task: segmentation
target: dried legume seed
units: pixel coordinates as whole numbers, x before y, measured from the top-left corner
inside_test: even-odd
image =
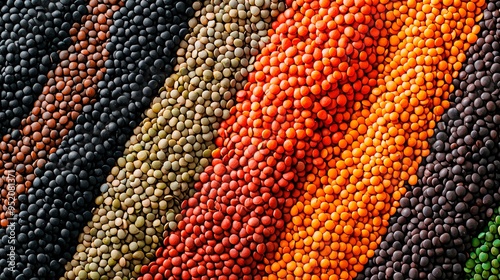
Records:
[[[493,207],[497,207],[499,179],[497,175],[500,167],[498,141],[499,123],[498,110],[486,107],[489,102],[499,103],[498,91],[493,83],[480,83],[498,75],[499,67],[484,68],[485,65],[494,65],[500,62],[492,53],[500,34],[494,23],[499,21],[498,9],[494,2],[487,1],[486,8],[483,13],[483,19],[479,22],[480,30],[476,43],[471,46],[466,54],[467,59],[453,81],[455,91],[449,95],[450,109],[445,113],[435,129],[435,136],[429,140],[432,149],[418,169],[419,181],[401,199],[397,214],[391,219],[387,235],[365,269],[365,276],[374,279],[385,276],[403,279],[457,279],[464,278],[464,270],[468,276],[482,279],[481,274],[470,269],[475,267],[474,260],[467,259],[471,246],[478,248],[477,240],[471,238],[486,225],[486,221],[493,213]],[[488,255],[471,253],[471,259],[483,259],[487,265]]]
[[[5,272],[6,279],[13,279],[22,273],[26,275],[36,275],[40,279],[56,279],[63,275],[64,264],[72,258],[71,252],[76,250],[79,233],[84,224],[92,218],[91,207],[97,194],[124,147],[145,108],[150,102],[159,85],[173,69],[174,57],[178,44],[188,31],[187,21],[195,14],[187,1],[158,1],[153,3],[139,0],[113,3],[124,3],[123,7],[112,12],[113,26],[109,30],[111,34],[110,40],[106,45],[106,50],[110,53],[109,58],[104,64],[106,71],[103,80],[97,83],[97,101],[83,107],[74,127],[64,139],[58,149],[49,155],[47,163],[40,168],[35,169],[36,178],[28,193],[18,196],[20,213],[16,216],[18,224],[24,225],[17,229],[16,242],[19,259],[13,272]],[[94,277],[103,274],[107,267],[101,267],[102,261],[97,260],[98,270],[89,270],[88,275]],[[3,238],[0,242],[0,255],[5,254],[11,246]],[[124,209],[129,216],[141,203],[135,196],[131,208]],[[106,245],[118,241],[114,238],[102,237],[102,242]],[[101,223],[98,231],[105,231],[110,225]],[[7,263],[0,262],[0,271],[7,271]],[[106,17],[100,16],[97,20],[104,24]],[[5,236],[7,231],[0,228],[0,235]],[[44,258],[43,263],[36,258]],[[151,13],[151,18],[144,14]],[[103,201],[110,204],[112,200]],[[93,268],[94,264],[85,267]],[[77,274],[71,276],[76,278]]]
[[[383,3],[388,10],[385,15],[390,22],[398,18],[403,19],[384,26],[393,26],[388,30],[389,40],[382,37],[381,41],[388,42],[386,57],[378,67],[377,87],[373,89],[367,100],[357,104],[357,109],[351,117],[348,130],[339,140],[337,145],[323,155],[328,168],[312,171],[303,187],[306,192],[290,210],[291,220],[280,237],[280,247],[275,254],[270,255],[265,269],[271,279],[290,277],[315,277],[353,279],[372,256],[387,228],[389,217],[396,212],[399,200],[406,191],[404,181],[412,185],[417,183],[416,171],[421,158],[429,153],[426,138],[431,135],[436,121],[448,105],[447,99],[454,69],[459,69],[465,57],[462,49],[474,42],[473,37],[479,28],[459,28],[441,33],[436,32],[444,22],[444,18],[430,21],[430,15],[437,17],[449,14],[448,6],[454,12],[453,24],[457,26],[467,23],[473,26],[475,17],[480,13],[480,8],[470,10],[464,14],[449,6],[460,5],[464,9],[467,4],[442,0],[435,9],[411,1]],[[346,26],[344,34],[350,37],[355,29]],[[437,40],[442,35],[449,43]],[[463,34],[452,39],[456,31]],[[423,10],[429,10],[427,21]],[[380,278],[393,278],[389,275]],[[411,30],[422,30],[415,33]]]
[[[21,120],[21,129],[16,128],[10,135],[5,135],[0,143],[0,148],[2,155],[0,162],[0,173],[7,175],[7,171],[16,171],[11,176],[15,176],[16,193],[23,193],[33,184],[35,168],[44,166],[50,154],[55,152],[63,138],[74,125],[77,118],[84,106],[95,101],[96,97],[97,82],[103,79],[106,69],[103,64],[108,58],[109,53],[104,47],[110,36],[109,27],[112,23],[112,19],[103,20],[96,30],[94,23],[98,21],[99,17],[110,13],[114,9],[118,9],[119,5],[103,4],[99,6],[97,0],[89,4],[91,14],[82,16],[81,22],[76,22],[69,32],[72,45],[66,50],[59,53],[60,62],[54,70],[50,70],[47,74],[48,81],[43,88],[42,93],[34,103],[34,107],[29,116]],[[7,184],[0,181],[0,185],[3,205],[0,214],[1,223],[4,227],[8,223],[7,218],[14,214],[5,215],[8,209]],[[85,65],[85,69],[77,69],[78,65]],[[17,134],[19,139],[14,139],[12,135]]]
[[[252,59],[250,53],[251,47],[245,42],[251,40],[250,36],[260,32],[249,20],[240,23],[248,33],[221,30],[221,36],[227,37],[227,41],[241,40],[241,49],[246,49],[228,66],[226,76],[215,77],[213,69],[218,67],[223,70],[221,62],[228,57],[215,55],[210,52],[231,47],[230,43],[211,50],[210,44],[216,40],[203,24],[190,23],[194,30],[185,39],[177,53],[183,53],[184,57],[178,59],[177,73],[167,78],[159,96],[153,100],[150,109],[146,111],[146,117],[137,129],[138,133],[132,137],[121,161],[135,164],[128,169],[122,163],[121,168],[125,167],[123,176],[108,176],[108,192],[103,194],[101,202],[111,197],[118,201],[115,206],[103,203],[98,205],[95,215],[99,215],[101,209],[112,212],[126,204],[128,196],[123,196],[130,186],[134,186],[134,190],[143,202],[141,207],[135,207],[134,218],[141,219],[149,215],[145,222],[138,224],[128,218],[129,228],[123,228],[129,239],[119,239],[119,243],[123,245],[138,241],[137,234],[144,233],[144,239],[151,239],[150,246],[130,246],[121,267],[107,272],[102,277],[135,277],[143,264],[147,264],[162,238],[165,230],[176,230],[180,219],[175,215],[180,212],[179,206],[181,202],[193,195],[195,182],[208,164],[214,145],[213,140],[217,134],[218,122],[228,117],[236,90],[242,88],[245,83],[243,74],[236,78],[237,74],[248,71],[239,61]],[[81,254],[88,256],[89,252],[98,245],[93,243],[82,251],[75,254],[72,268],[66,275],[74,274],[81,269],[87,270],[88,257],[81,261]],[[209,0],[203,6],[194,4],[201,9],[197,13],[196,20],[203,21],[203,15],[209,16],[210,10],[221,7],[217,15],[223,14],[230,0],[215,4]],[[260,16],[261,28],[268,30],[272,14],[276,15],[280,6],[276,6],[266,17]],[[143,194],[143,187],[151,185],[162,190]],[[269,37],[253,37],[258,42],[257,47],[262,47]],[[157,204],[150,204],[148,200],[163,203],[164,207],[158,208]],[[90,222],[85,231],[97,226],[95,222]],[[109,236],[113,236],[111,227],[105,232]],[[145,258],[132,258],[133,254],[147,257]],[[231,18],[231,23],[238,23],[238,18]],[[221,81],[222,79],[229,81],[225,86]],[[242,0],[239,5],[249,5]],[[262,9],[270,9],[269,3]],[[94,234],[92,241],[97,240]]]
[[[354,110],[353,105],[355,100],[361,100],[370,90],[362,84],[375,84],[376,69],[372,68],[377,61],[376,49],[378,37],[383,27],[367,16],[366,27],[357,33],[356,39],[337,38],[332,35],[337,29],[318,22],[328,15],[327,9],[310,5],[303,8],[295,1],[290,8],[280,15],[269,32],[270,42],[254,61],[249,61],[254,67],[253,71],[247,68],[249,82],[236,95],[237,105],[231,109],[229,119],[221,123],[215,143],[219,148],[212,153],[213,161],[200,176],[200,182],[195,185],[198,192],[184,203],[183,218],[178,224],[179,230],[171,233],[165,237],[164,246],[156,251],[157,260],[142,268],[140,279],[167,278],[192,278],[205,277],[212,279],[226,277],[232,279],[250,279],[264,273],[263,257],[273,255],[278,246],[277,236],[284,227],[283,209],[289,208],[300,193],[295,187],[300,188],[305,175],[315,166],[325,164],[313,156],[324,147],[333,143],[332,134],[346,130],[347,126],[340,128],[334,124],[348,118]],[[230,67],[235,63],[234,56],[238,54],[237,47],[221,50],[225,65],[218,70],[224,77],[231,73],[226,67]],[[360,57],[352,52],[336,55],[338,43],[342,49],[357,46],[368,55]],[[220,108],[211,106],[206,109],[206,114],[217,116],[221,114]],[[297,26],[288,27],[295,12],[298,19],[304,17],[304,22],[296,21]],[[365,10],[369,13],[377,11],[377,5],[365,4]],[[338,12],[340,4],[327,2],[327,7]],[[264,14],[259,12],[256,6],[250,9],[255,16]],[[313,60],[324,61],[325,72]],[[357,43],[364,40],[371,43],[366,47]],[[377,29],[373,36],[367,34],[370,28]],[[234,36],[225,43],[234,44],[236,40]],[[349,70],[345,67],[349,61],[354,67]],[[231,16],[224,14],[221,19],[227,21]],[[313,32],[307,31],[310,20]],[[287,31],[302,28],[300,33]],[[200,70],[197,75],[207,74]],[[350,14],[346,9],[341,14]],[[231,31],[237,29],[230,24]],[[304,78],[311,71],[311,77]]]
[[[18,129],[21,124],[21,120],[27,116],[37,98],[43,91],[43,87],[48,81],[47,73],[55,68],[54,66],[62,60],[58,52],[63,51],[71,45],[70,29],[74,23],[80,22],[81,18],[88,13],[83,0],[69,1],[64,0],[45,3],[38,1],[26,1],[17,0],[13,1],[5,1],[0,10],[2,24],[0,28],[0,85],[0,135],[3,136],[12,133],[13,129]]]

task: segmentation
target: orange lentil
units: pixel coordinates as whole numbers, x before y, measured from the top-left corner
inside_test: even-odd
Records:
[[[372,90],[368,100],[353,105],[358,108],[350,117],[350,125],[345,133],[334,142],[341,149],[335,149],[322,160],[327,163],[327,169],[316,168],[303,186],[307,189],[317,189],[315,194],[304,194],[291,209],[293,219],[314,223],[316,230],[303,238],[319,237],[318,233],[331,232],[331,239],[323,244],[328,250],[320,250],[316,260],[319,267],[312,273],[302,270],[302,278],[318,276],[322,279],[353,279],[373,255],[387,229],[389,216],[394,213],[400,198],[405,192],[405,181],[412,185],[417,183],[416,170],[423,156],[428,154],[427,138],[432,132],[428,133],[450,104],[445,100],[454,87],[449,84],[465,59],[465,51],[477,38],[478,29],[474,25],[484,2],[473,1],[465,2],[448,0],[410,0],[401,2],[381,1],[388,10],[380,13],[380,24],[388,27],[387,46],[375,48],[377,54],[385,56],[378,67],[377,87]],[[288,241],[283,237],[304,231],[308,227],[300,222],[285,226],[286,230],[280,234],[281,243],[276,255],[265,260],[268,266],[280,261],[279,254],[285,251],[292,256],[295,267],[306,267],[300,256],[317,249],[312,246]],[[333,20],[340,25],[352,19],[338,15]],[[286,276],[296,276],[295,271],[287,270]],[[360,122],[367,128],[363,133],[359,131]],[[328,205],[323,207],[312,201],[323,201]],[[350,65],[340,63],[339,68],[347,69]],[[275,275],[271,273],[266,279],[272,279]],[[343,33],[351,33],[350,28]],[[323,183],[323,176],[328,183]]]
[[[325,195],[325,190],[316,188],[322,181],[320,177],[314,180],[315,184],[308,188],[303,185],[308,174],[315,170],[327,170],[328,164],[320,155],[328,156],[331,152],[321,153],[332,141],[322,139],[336,134],[335,139],[342,139],[354,112],[354,104],[366,98],[371,91],[361,85],[376,86],[377,64],[381,62],[377,57],[378,38],[387,32],[382,25],[377,27],[373,17],[384,9],[383,4],[360,1],[346,0],[353,10],[364,9],[366,15],[357,19],[368,27],[361,30],[378,32],[361,33],[352,11],[337,1],[322,2],[306,0],[289,1],[289,7],[277,20],[270,33],[271,41],[256,59],[254,75],[250,75],[244,89],[236,94],[236,106],[232,107],[231,117],[222,123],[215,143],[219,149],[195,186],[198,192],[183,205],[184,219],[178,223],[178,229],[164,238],[164,247],[157,251],[157,256],[170,263],[175,254],[184,260],[181,264],[175,264],[164,273],[177,277],[197,277],[194,267],[202,267],[208,273],[215,276],[227,255],[239,268],[231,272],[238,279],[252,279],[254,275],[266,273],[272,275],[270,279],[297,277],[304,279],[310,279],[319,262],[306,252],[293,254],[293,261],[283,262],[286,251],[276,252],[282,242],[298,248],[310,248],[316,252],[324,245],[323,237],[338,241],[340,235],[313,234],[331,217],[325,216],[315,220],[290,213],[313,215],[318,211],[329,212],[335,208],[323,200],[291,208],[302,190],[306,190],[305,196],[310,201],[313,195]],[[352,24],[328,24],[334,17],[329,14],[330,8],[332,13],[342,16],[351,15]],[[301,227],[301,231],[294,232],[291,239],[284,236],[280,241],[277,237],[285,230],[287,222],[292,227]],[[227,246],[223,233],[236,234],[241,242],[234,246]],[[346,227],[353,232],[358,232],[353,222],[334,229],[341,234]],[[253,131],[249,141],[243,146],[240,140],[246,131]],[[347,221],[352,217],[349,213],[343,213],[337,218]],[[351,133],[346,144],[351,145],[358,135]],[[288,80],[290,90],[285,90],[280,86],[283,80]],[[346,181],[349,171],[341,170],[342,179]],[[265,257],[279,260],[267,265]],[[293,22],[298,13],[301,22]],[[347,198],[350,194],[345,191],[341,194]],[[359,56],[359,51],[364,51],[367,55]],[[280,63],[290,64],[280,69]],[[274,197],[277,203],[265,198]],[[349,167],[356,164],[347,160]],[[343,249],[351,252],[352,246]],[[347,260],[341,266],[349,266]]]

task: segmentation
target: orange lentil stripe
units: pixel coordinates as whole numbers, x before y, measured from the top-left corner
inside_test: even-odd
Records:
[[[259,279],[264,270],[262,262],[264,256],[272,257],[279,246],[277,238],[291,216],[282,214],[284,209],[289,209],[300,194],[301,184],[314,167],[326,168],[327,163],[322,159],[328,155],[322,149],[340,140],[349,126],[344,122],[351,118],[354,103],[365,98],[376,84],[377,70],[373,67],[384,60],[378,60],[385,48],[377,48],[380,39],[386,36],[383,22],[376,19],[376,15],[384,11],[384,6],[377,1],[356,0],[344,5],[339,2],[325,0],[315,1],[296,0],[277,20],[270,32],[271,42],[262,51],[255,64],[256,71],[250,75],[244,91],[237,92],[237,104],[232,109],[230,118],[222,123],[216,143],[219,149],[214,152],[212,166],[207,167],[196,186],[198,193],[183,205],[183,220],[178,223],[179,230],[171,233],[164,240],[165,247],[156,251],[157,260],[141,270],[144,280],[164,277],[198,279],[205,275],[210,279],[219,279],[223,276],[233,279]],[[160,267],[166,268],[160,273]]]
[[[124,4],[119,1],[112,1],[107,4],[100,3],[96,0],[90,0],[88,6],[90,14],[82,17],[81,23],[75,23],[69,32],[73,43],[68,49],[59,53],[61,60],[58,66],[46,75],[49,79],[33,108],[29,116],[21,121],[20,140],[11,139],[11,135],[5,135],[0,143],[0,151],[2,155],[0,162],[0,173],[15,179],[16,194],[24,193],[31,185],[35,177],[34,170],[44,166],[49,155],[55,152],[62,140],[73,126],[74,122],[85,105],[95,102],[97,83],[103,79],[105,71],[104,63],[107,59],[109,54],[105,46],[110,37],[109,27],[112,23],[112,14]],[[9,207],[7,185],[7,180],[0,180],[1,197],[0,226],[8,226],[8,218],[14,214]],[[15,169],[15,173],[10,171]]]
[[[348,131],[333,150],[333,154],[326,159],[330,168],[325,175],[311,173],[304,187],[308,190],[292,208],[290,213],[293,218],[281,236],[280,248],[274,256],[266,260],[266,279],[353,279],[373,255],[387,229],[389,216],[395,213],[399,198],[405,193],[404,183],[415,184],[417,180],[416,171],[422,157],[429,153],[427,139],[432,134],[435,123],[448,106],[448,94],[453,89],[451,83],[465,58],[464,53],[477,38],[478,28],[475,24],[479,17],[484,0],[473,1],[477,8],[467,11],[467,2],[444,0],[428,0],[416,2],[412,0],[394,3],[386,15],[386,19],[393,22],[391,31],[398,31],[389,37],[389,52],[384,65],[379,65],[378,85],[367,99],[354,106],[360,109],[352,116]]]

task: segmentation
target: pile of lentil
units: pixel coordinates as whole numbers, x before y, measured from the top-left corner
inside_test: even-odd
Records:
[[[149,0],[29,1],[7,0],[0,9],[0,190],[0,279],[463,279],[499,279],[500,242],[500,161],[498,93],[500,89],[499,42],[497,31],[500,4],[494,1],[426,0],[207,0],[195,2],[182,0]]]
[[[172,72],[177,46],[188,32],[187,21],[193,16],[194,12],[189,1],[159,1],[153,2],[128,0],[106,17],[113,19],[113,24],[109,28],[110,38],[104,49],[109,52],[108,60],[103,63],[106,70],[103,79],[97,82],[97,99],[94,103],[85,105],[74,126],[64,138],[55,153],[49,154],[46,165],[35,169],[36,177],[27,194],[18,195],[19,213],[15,217],[16,267],[10,270],[7,262],[0,262],[1,277],[8,279],[19,277],[46,279],[56,279],[64,273],[64,266],[71,258],[76,249],[77,238],[83,227],[92,217],[91,207],[96,196],[106,190],[105,180],[116,160],[122,154],[126,142],[139,122],[144,109],[148,106],[166,75]],[[6,260],[10,247],[6,228],[1,228],[0,233],[0,257]],[[103,0],[97,4],[108,3],[112,5],[120,2]],[[97,16],[95,23],[99,23],[101,17]]]
[[[95,102],[97,82],[102,79],[106,70],[104,63],[108,57],[109,53],[104,47],[110,36],[109,27],[112,23],[111,14],[120,8],[119,1],[114,1],[109,4],[99,4],[97,0],[89,1],[90,14],[83,17],[81,22],[76,22],[69,32],[73,44],[59,53],[60,62],[54,70],[50,70],[47,74],[47,82],[35,103],[30,115],[21,121],[21,129],[13,130],[11,134],[5,135],[0,143],[0,150],[2,154],[0,161],[0,173],[15,176],[16,194],[24,193],[32,184],[35,177],[34,172],[35,167],[41,168],[45,165],[48,156],[56,151],[63,138],[74,125],[75,121],[85,105]],[[8,192],[6,182],[0,181],[1,196],[3,203],[0,213],[1,225],[6,226],[13,213],[8,212]],[[14,174],[8,172],[15,170]]]
[[[196,185],[198,192],[185,203],[183,211],[184,219],[177,224],[179,229],[165,237],[165,247],[157,250],[157,260],[141,271],[144,275],[141,279],[149,279],[165,277],[199,278],[205,276],[210,278],[227,277],[231,279],[249,279],[263,273],[263,259],[265,255],[272,256],[279,244],[277,237],[285,224],[282,212],[286,204],[289,208],[298,194],[295,187],[314,164],[323,164],[316,159],[320,144],[330,144],[342,134],[337,123],[350,117],[354,101],[362,99],[370,91],[369,84],[375,84],[376,71],[372,66],[377,61],[376,48],[382,25],[371,18],[384,6],[364,4],[358,7],[365,15],[358,15],[356,29],[339,20],[339,28],[331,21],[339,11],[352,23],[356,20],[355,16],[335,2],[323,1],[312,4],[296,1],[281,15],[273,26],[277,32],[271,32],[271,43],[264,48],[255,65],[255,72],[249,75],[249,83],[245,85],[245,90],[237,93],[237,105],[231,109],[231,117],[222,123],[212,165],[207,167]]]
[[[352,279],[361,271],[378,246],[387,229],[389,217],[396,212],[397,202],[405,192],[404,182],[414,185],[417,181],[416,171],[421,158],[429,153],[426,138],[432,135],[435,122],[448,106],[447,99],[453,72],[460,69],[465,58],[463,49],[475,42],[479,26],[474,26],[476,16],[482,11],[471,2],[458,5],[463,9],[468,9],[466,13],[459,13],[454,2],[446,1],[407,1],[405,5],[395,2],[393,16],[401,19],[401,28],[393,28],[399,32],[389,37],[389,50],[385,65],[380,66],[378,85],[372,92],[364,106],[354,114],[344,138],[326,159],[330,168],[324,177],[313,173],[304,186],[309,190],[291,210],[292,220],[281,237],[280,247],[267,266],[268,279],[284,278],[288,275],[308,278],[334,275],[335,279]],[[400,279],[398,275],[388,274],[389,278]],[[462,27],[451,30],[448,25]],[[321,184],[321,180],[329,182],[325,185]]]
[[[455,89],[450,96],[450,108],[435,128],[435,136],[430,140],[431,152],[418,169],[419,180],[401,200],[401,206],[392,221],[387,235],[367,267],[363,277],[374,279],[389,277],[396,279],[462,279],[464,275],[464,265],[472,245],[477,248],[476,253],[469,256],[478,261],[482,260],[492,243],[479,248],[477,241],[472,239],[486,224],[500,198],[499,188],[500,182],[500,155],[499,136],[500,122],[499,107],[500,103],[498,85],[500,81],[500,61],[496,53],[499,46],[500,34],[497,25],[499,21],[500,11],[496,2],[487,2],[482,21],[478,22],[481,29],[478,40],[469,50],[461,71],[453,82]],[[486,233],[486,242],[491,242],[491,226]],[[468,269],[474,268],[474,261],[466,263]]]
[[[117,277],[130,279],[138,276],[141,266],[149,263],[161,242],[164,230],[175,230],[180,219],[180,203],[194,194],[194,183],[199,180],[200,174],[209,163],[220,121],[229,117],[236,91],[243,88],[248,73],[252,71],[256,55],[269,40],[267,33],[271,20],[284,6],[276,1],[262,1],[214,0],[194,3],[195,17],[189,23],[192,31],[179,46],[177,72],[165,80],[164,88],[146,112],[146,117],[128,142],[123,157],[119,158],[108,179],[108,191],[97,198],[93,219],[85,228],[79,238],[80,243],[72,262],[67,265],[66,280],[86,275],[103,277],[97,268],[110,266],[112,270],[104,271],[104,275],[111,279]]]
[[[42,92],[43,86],[48,80],[47,74],[60,59],[58,51],[65,50],[71,43],[69,31],[74,22],[79,22],[82,16],[88,13],[83,0],[71,1],[67,0],[55,1],[33,1],[9,0],[3,2],[0,12],[0,135],[2,136],[10,133],[21,124],[21,119],[29,114],[36,99]]]
[[[499,278],[500,272],[499,270],[500,266],[500,261],[499,257],[500,251],[500,213],[499,208],[494,208],[494,214],[495,216],[493,220],[489,221],[485,230],[471,240],[472,250],[469,258],[465,264],[464,269],[466,279],[471,279],[475,280],[488,279],[494,280]]]

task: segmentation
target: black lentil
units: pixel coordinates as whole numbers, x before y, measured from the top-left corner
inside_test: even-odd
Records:
[[[68,134],[55,153],[51,154],[46,165],[35,170],[36,179],[27,194],[19,195],[20,213],[15,216],[18,226],[16,240],[17,263],[13,272],[8,269],[8,264],[0,261],[0,279],[26,279],[21,274],[29,271],[37,276],[30,279],[55,279],[63,274],[65,265],[75,251],[78,236],[84,224],[92,218],[91,209],[94,197],[102,191],[100,187],[105,181],[107,175],[124,149],[125,143],[140,119],[143,111],[150,102],[160,84],[173,69],[176,48],[188,31],[187,20],[195,14],[189,1],[158,0],[154,2],[137,0],[128,0],[123,7],[113,13],[114,28],[110,28],[111,38],[106,47],[111,54],[105,64],[107,71],[102,81],[98,82],[97,87],[98,100],[94,104],[84,105],[81,115],[77,117],[75,126]],[[3,237],[0,241],[0,255],[4,256],[10,248]],[[47,225],[42,229],[35,227],[38,219],[44,219]],[[46,262],[40,262],[32,258],[40,255],[45,256]],[[28,205],[35,205],[37,209],[28,212]],[[0,231],[0,236],[5,236],[7,230],[3,227]],[[153,21],[153,27],[148,22],[143,20],[147,17]],[[54,191],[53,195],[47,195],[48,188]],[[97,279],[93,273],[90,279]],[[30,214],[35,210],[37,214]]]
[[[197,16],[189,21],[191,29],[177,52],[179,56],[175,74],[166,79],[159,97],[155,98],[146,113],[146,117],[127,143],[124,154],[117,162],[107,179],[106,192],[96,200],[97,207],[92,218],[79,237],[80,243],[71,263],[67,265],[66,279],[75,279],[80,273],[112,278],[135,278],[143,265],[148,264],[154,257],[155,250],[160,246],[163,237],[169,230],[175,230],[181,218],[180,204],[195,193],[194,185],[199,179],[200,174],[209,163],[220,121],[229,117],[229,109],[233,106],[236,92],[244,88],[247,74],[252,71],[255,57],[269,40],[268,31],[272,20],[285,6],[277,1],[261,1],[259,5],[244,0],[208,0],[203,3],[197,2],[193,4]],[[232,15],[230,19],[235,27],[225,31],[222,18],[226,14]],[[111,252],[96,259],[98,250]],[[249,15],[249,9],[258,9],[258,16]],[[112,268],[103,272],[98,269],[103,266]],[[108,244],[104,242],[106,237],[115,240]],[[228,75],[221,75],[224,70]]]

